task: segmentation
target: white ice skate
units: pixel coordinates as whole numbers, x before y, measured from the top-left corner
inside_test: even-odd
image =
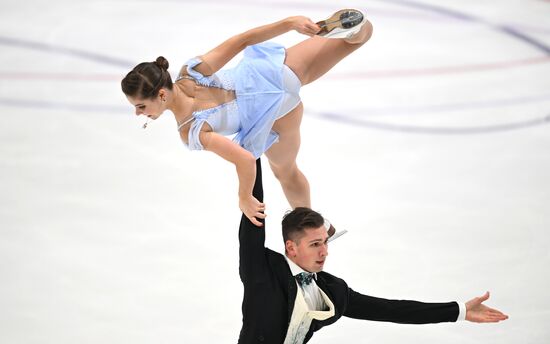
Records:
[[[327,233],[329,237],[327,241],[328,242],[330,242],[334,240],[344,234],[347,233],[347,230],[343,230],[338,232],[337,233],[334,227],[327,219],[325,219],[324,224],[325,228],[327,229]]]
[[[363,13],[358,10],[352,9],[344,9],[336,12],[327,19],[316,23],[322,28],[316,35],[327,38],[348,38],[359,32],[366,21],[366,18]]]

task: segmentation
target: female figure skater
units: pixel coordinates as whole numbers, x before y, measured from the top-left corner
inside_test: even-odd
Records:
[[[239,205],[243,213],[257,226],[262,225],[255,217],[264,218],[265,205],[251,195],[256,173],[255,160],[265,152],[274,175],[280,182],[285,195],[292,208],[300,206],[311,207],[309,183],[297,166],[296,159],[300,144],[300,125],[303,113],[303,107],[299,95],[299,88],[316,80],[332,68],[335,64],[367,42],[372,33],[372,26],[362,13],[356,10],[347,9],[336,12],[328,19],[315,23],[303,16],[293,16],[274,23],[258,27],[232,37],[205,54],[191,59],[185,63],[173,84],[168,70],[168,61],[161,56],[154,62],[143,62],[136,66],[121,82],[122,90],[136,110],[136,115],[144,115],[153,120],[158,118],[167,108],[174,114],[181,139],[192,149],[203,149],[208,150],[235,164],[239,180]],[[280,45],[265,41],[292,30],[311,37],[287,49]],[[224,65],[244,49],[244,57],[235,68],[220,70]],[[223,135],[237,134],[232,141]]]

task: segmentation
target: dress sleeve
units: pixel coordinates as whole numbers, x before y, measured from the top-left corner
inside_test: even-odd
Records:
[[[199,57],[194,57],[186,62],[183,66],[186,66],[186,73],[194,79],[200,84],[204,86],[213,87],[220,87],[220,83],[218,82],[216,77],[214,77],[215,75],[210,76],[206,76],[194,69],[195,67],[203,62]]]
[[[186,62],[184,65],[186,71],[188,75],[192,77],[196,82],[203,86],[221,88],[228,90],[235,90],[235,86],[229,70],[221,70],[211,75],[207,76],[204,75],[195,69],[195,67],[203,62],[200,57],[194,57]]]
[[[187,146],[191,150],[204,150],[204,148],[200,141],[200,135],[201,129],[203,125],[206,120],[206,116],[202,116],[194,114],[195,118],[189,129],[188,140],[189,141]]]
[[[186,67],[187,74],[198,80],[205,78],[205,76],[201,73],[195,70],[194,67],[202,63],[202,61],[199,57],[195,57],[189,60],[184,64]]]

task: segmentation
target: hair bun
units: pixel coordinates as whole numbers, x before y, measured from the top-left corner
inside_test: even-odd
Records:
[[[160,68],[164,70],[167,70],[169,67],[169,63],[163,56],[159,56],[154,63]]]

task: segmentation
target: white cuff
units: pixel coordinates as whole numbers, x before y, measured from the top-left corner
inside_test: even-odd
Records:
[[[467,312],[465,303],[463,303],[457,302],[457,303],[459,307],[459,313],[456,321],[462,321],[466,320],[466,312]]]

